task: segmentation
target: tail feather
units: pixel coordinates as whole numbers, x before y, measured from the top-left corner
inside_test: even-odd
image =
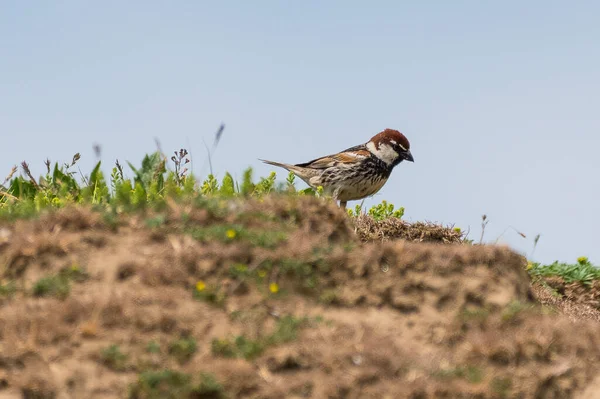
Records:
[[[274,166],[283,168],[293,173],[305,182],[311,187],[315,184],[310,180],[323,171],[317,170],[296,165],[289,164],[259,159],[263,162]]]
[[[294,165],[276,162],[262,159],[258,159],[261,161],[267,164],[283,168],[289,171],[294,171],[294,169],[297,169]]]

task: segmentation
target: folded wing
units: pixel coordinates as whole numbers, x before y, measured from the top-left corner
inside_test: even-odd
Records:
[[[294,166],[317,169],[325,169],[337,166],[340,164],[352,164],[365,158],[371,155],[364,145],[359,146],[353,147],[337,154],[330,155],[315,159],[305,163],[297,164]]]

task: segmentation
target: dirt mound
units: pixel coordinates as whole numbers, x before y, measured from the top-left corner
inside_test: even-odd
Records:
[[[300,198],[257,201],[210,201],[185,205],[171,204],[166,209],[133,215],[101,214],[83,209],[68,209],[33,220],[3,226],[0,261],[0,397],[177,398],[259,397],[263,398],[464,397],[569,397],[582,392],[594,380],[600,356],[600,333],[595,322],[574,323],[535,304],[522,257],[502,247],[443,245],[397,241],[361,243],[343,212],[315,198]]]
[[[554,307],[564,314],[575,320],[587,319],[591,320],[600,321],[600,285],[598,281],[593,281],[589,284],[578,282],[567,282],[561,277],[555,276],[553,277],[543,277],[533,284],[533,289],[537,300],[542,304]]]

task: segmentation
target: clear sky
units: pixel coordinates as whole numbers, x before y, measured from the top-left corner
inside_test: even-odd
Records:
[[[13,165],[27,159],[39,175],[43,170],[43,160],[68,161],[76,151],[82,154],[81,168],[88,173],[95,161],[92,144],[100,144],[107,169],[117,158],[138,164],[145,153],[154,151],[156,137],[166,153],[182,147],[191,148],[196,174],[206,174],[204,140],[210,143],[221,121],[227,126],[212,162],[218,177],[228,170],[238,176],[249,165],[261,176],[275,169],[259,162],[258,157],[296,164],[364,142],[383,128],[397,128],[409,138],[416,163],[400,165],[380,193],[366,202],[369,206],[384,199],[406,208],[406,220],[429,220],[470,228],[472,238],[479,239],[481,214],[490,216],[485,239],[493,242],[511,225],[528,235],[526,240],[509,230],[499,240],[529,255],[535,234],[542,235],[533,258],[541,262],[572,261],[583,255],[600,264],[600,164],[598,153],[600,146],[600,2],[594,1],[356,1],[89,1],[25,1],[0,1],[0,175],[5,176]]]

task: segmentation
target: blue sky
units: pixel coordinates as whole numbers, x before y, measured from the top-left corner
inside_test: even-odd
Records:
[[[443,1],[403,2],[313,1],[293,2],[119,1],[87,2],[66,0],[49,2],[8,1],[0,3],[0,175],[6,175],[12,166],[26,159],[38,174],[43,171],[43,160],[68,161],[76,151],[82,154],[81,169],[88,172],[95,162],[92,144],[100,144],[107,169],[117,159],[139,163],[144,153],[155,151],[155,137],[166,153],[184,147],[191,149],[196,173],[207,173],[203,140],[210,142],[221,121],[227,126],[212,162],[218,177],[228,170],[238,176],[249,165],[261,176],[274,169],[257,161],[261,158],[298,163],[364,142],[383,128],[397,128],[409,138],[416,163],[399,165],[382,191],[367,201],[368,206],[384,199],[405,207],[407,220],[429,220],[470,228],[472,238],[479,239],[481,214],[490,216],[485,240],[503,242],[529,255],[535,234],[542,235],[533,258],[538,261],[571,260],[583,255],[600,264],[598,197],[600,193],[598,150],[600,146],[600,31],[598,2],[530,1]],[[500,235],[511,225],[528,235],[525,240],[510,230]]]

